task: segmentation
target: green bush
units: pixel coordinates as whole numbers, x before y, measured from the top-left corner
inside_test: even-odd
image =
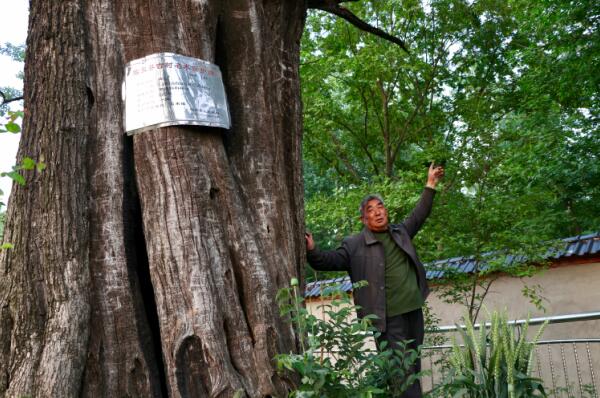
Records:
[[[276,356],[279,372],[291,372],[298,376],[299,382],[298,388],[290,393],[290,397],[364,398],[371,397],[399,397],[421,374],[407,374],[418,357],[419,352],[406,348],[406,343],[399,343],[399,349],[391,350],[382,345],[381,350],[374,350],[364,347],[371,337],[378,338],[379,332],[372,325],[372,320],[375,316],[358,319],[354,316],[357,308],[346,293],[336,288],[326,288],[322,293],[322,297],[333,299],[331,305],[323,305],[319,308],[330,319],[326,321],[308,313],[298,292],[297,281],[293,280],[291,288],[283,289],[278,292],[278,299],[282,316],[286,317],[293,324],[299,337],[300,353],[280,354]],[[354,284],[354,289],[362,287],[365,283]]]
[[[482,327],[477,333],[471,321],[467,320],[464,327],[458,327],[464,344],[460,345],[454,340],[448,362],[445,377],[442,385],[436,388],[432,395],[447,397],[496,398],[509,398],[547,396],[540,379],[531,376],[535,343],[538,341],[546,324],[542,325],[531,343],[527,341],[528,322],[522,325],[521,329],[517,331],[517,327],[509,324],[505,313],[500,314],[495,311],[491,316],[490,328]]]

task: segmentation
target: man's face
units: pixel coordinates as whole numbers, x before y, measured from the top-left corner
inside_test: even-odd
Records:
[[[383,232],[387,230],[388,224],[388,216],[387,211],[385,207],[382,202],[377,199],[369,200],[364,208],[363,214],[361,219],[364,225],[370,230],[374,232]]]

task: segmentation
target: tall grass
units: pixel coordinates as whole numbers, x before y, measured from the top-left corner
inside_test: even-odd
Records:
[[[463,344],[459,344],[454,337],[451,353],[449,357],[443,383],[432,392],[432,396],[453,397],[492,398],[547,397],[541,380],[531,376],[535,343],[539,340],[547,323],[542,325],[531,342],[527,340],[528,322],[518,327],[508,323],[506,313],[495,312],[489,315],[490,321],[488,327],[483,326],[477,331],[471,321],[465,321],[465,325],[457,327]]]

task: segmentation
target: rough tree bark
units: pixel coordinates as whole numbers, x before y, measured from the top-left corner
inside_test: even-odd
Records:
[[[301,113],[298,74],[299,42],[305,14],[304,2],[218,1],[140,1],[71,0],[59,2],[31,1],[26,71],[24,131],[19,155],[45,159],[46,171],[29,173],[26,187],[15,187],[9,206],[5,239],[16,247],[2,253],[0,269],[0,396],[108,396],[231,396],[240,389],[248,396],[283,396],[290,384],[275,373],[272,356],[295,348],[293,330],[279,318],[274,294],[302,267]],[[216,62],[222,68],[234,124],[230,131],[196,127],[163,128],[128,138],[123,135],[120,87],[126,61],[165,50]]]
[[[128,0],[64,0],[58,2],[31,0],[25,75],[25,115],[18,157],[29,156],[47,163],[47,170],[27,172],[27,186],[15,186],[9,202],[4,240],[15,247],[0,254],[0,397],[32,396],[37,397],[230,397],[239,391],[250,397],[284,396],[293,383],[275,372],[273,355],[297,348],[293,329],[279,318],[275,292],[301,273],[304,255],[301,156],[301,108],[298,71],[300,38],[307,6],[328,10],[357,24],[356,19],[335,0],[288,1],[256,0]],[[214,62],[222,68],[233,124],[229,131],[200,127],[168,127],[128,137],[123,134],[121,85],[126,62],[156,52],[173,52]]]

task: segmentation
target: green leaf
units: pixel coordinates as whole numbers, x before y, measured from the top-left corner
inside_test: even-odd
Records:
[[[7,131],[13,133],[20,133],[21,131],[21,130],[20,126],[12,121],[11,121],[7,123],[6,124],[5,126]]]
[[[9,249],[13,249],[14,247],[15,246],[10,243],[5,243],[0,246],[0,249],[4,250]]]
[[[38,172],[45,170],[46,166],[46,165],[43,161],[39,161],[36,165],[36,168]]]
[[[36,162],[32,159],[28,157],[24,157],[22,161],[20,167],[20,169],[27,170],[33,170],[36,166]]]
[[[17,171],[13,171],[11,172],[4,172],[0,173],[1,178],[2,177],[6,177],[5,176],[10,178],[19,184],[23,186],[24,186],[26,182],[24,177],[19,173]]]

